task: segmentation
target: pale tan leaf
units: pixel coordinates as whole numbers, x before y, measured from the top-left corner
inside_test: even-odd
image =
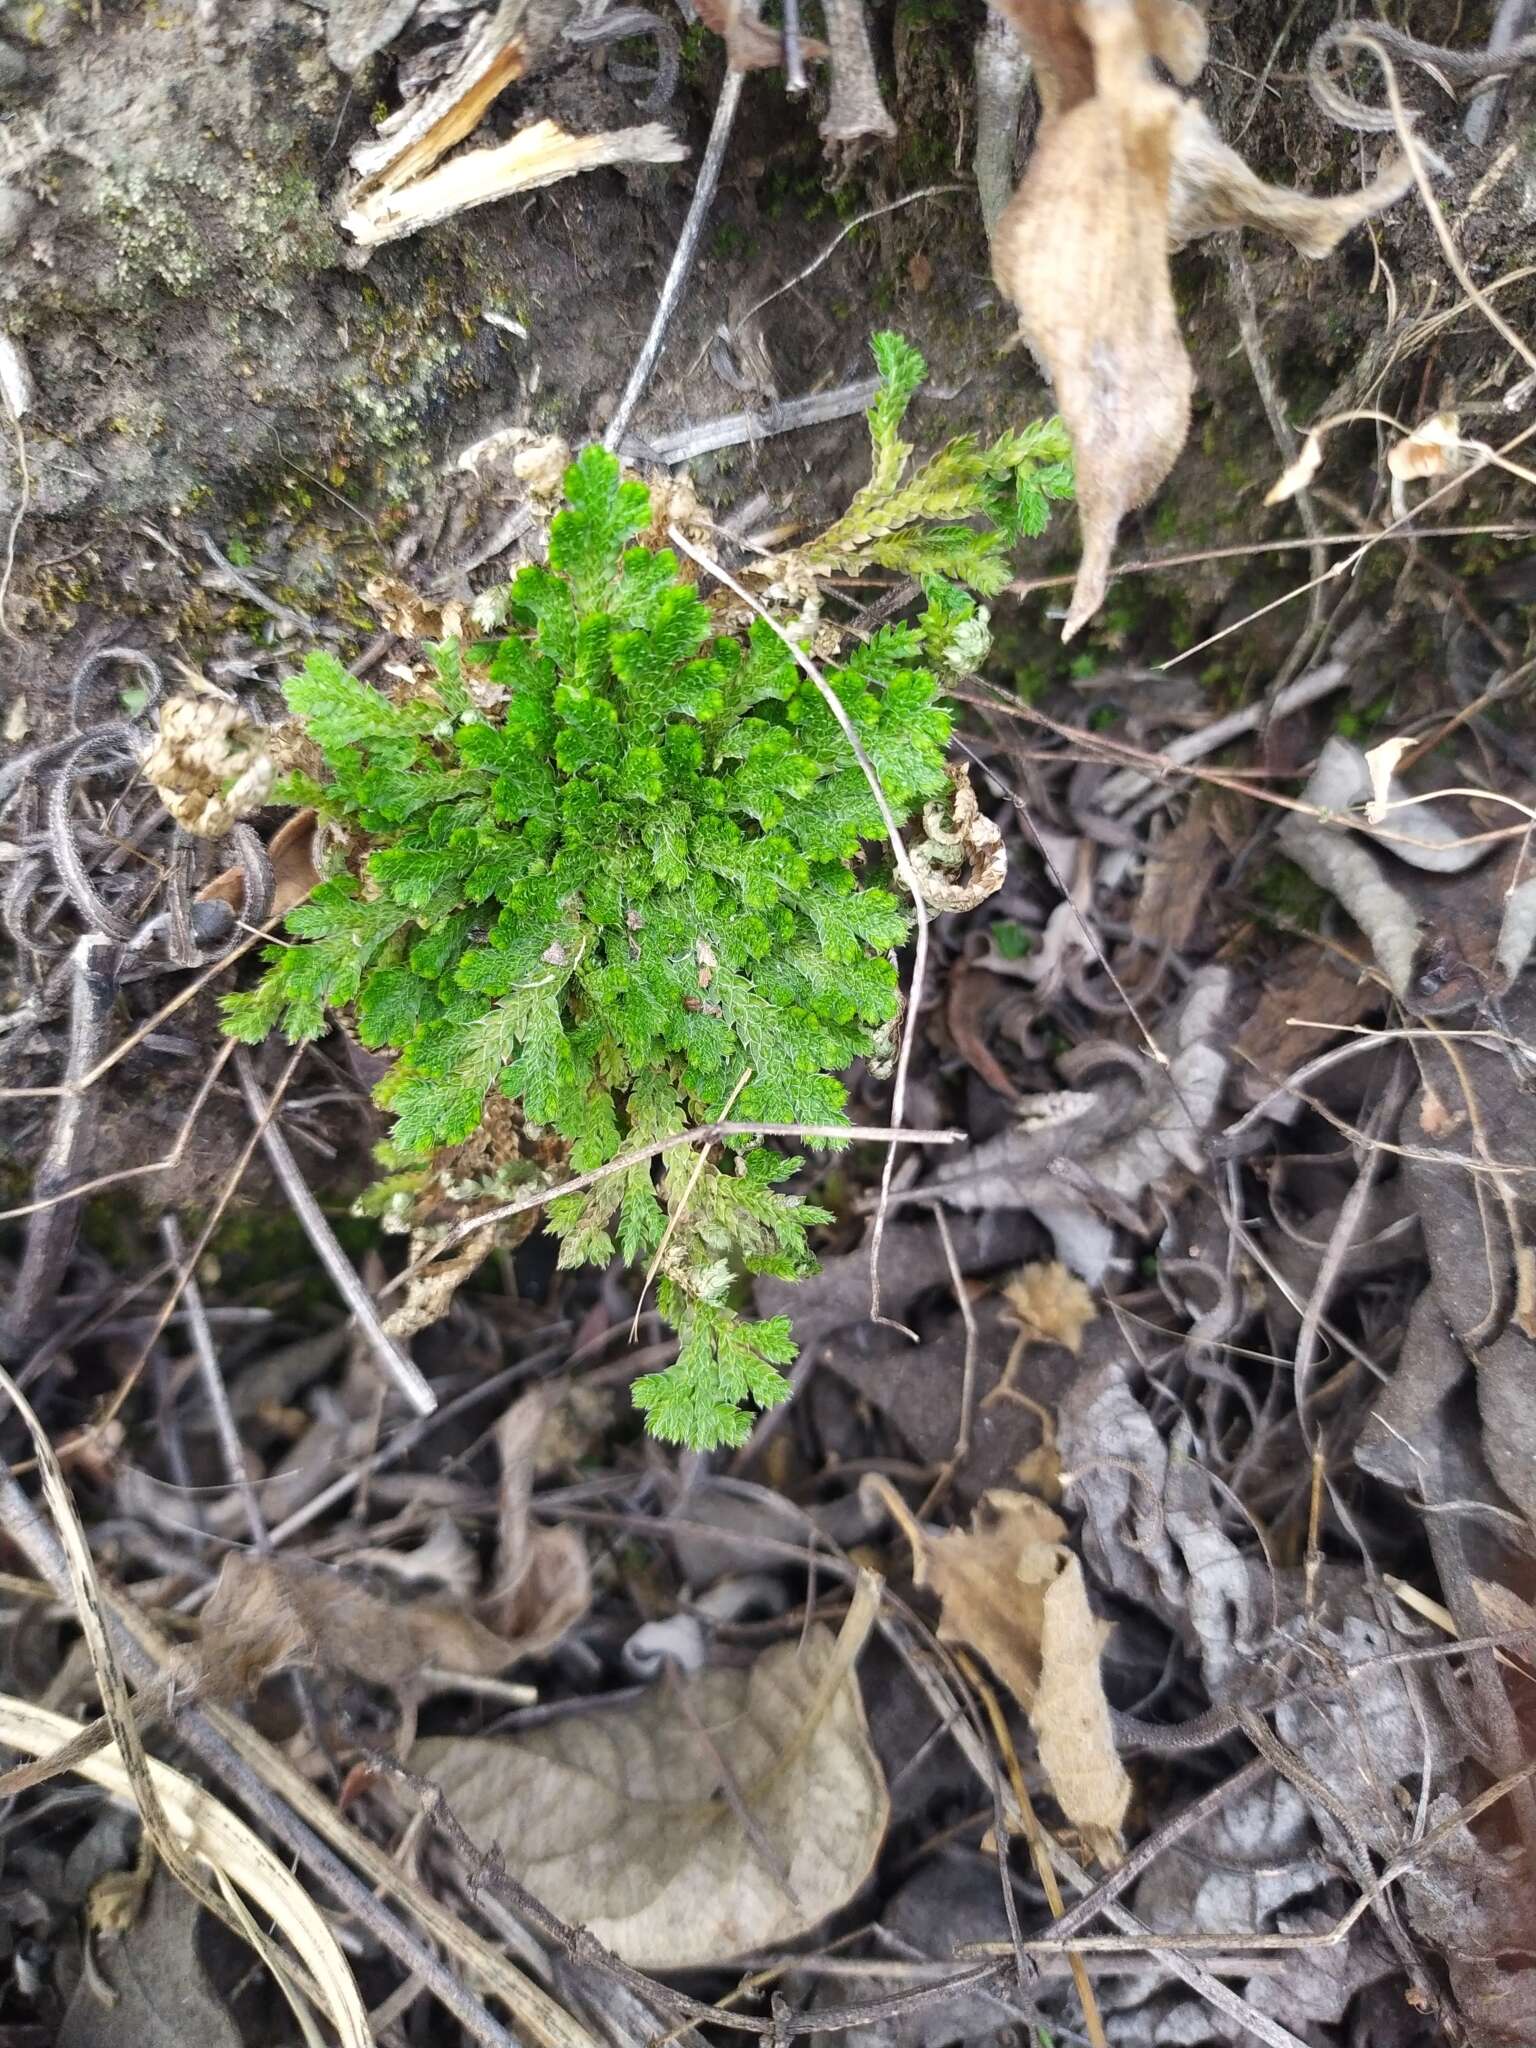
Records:
[[[501,1468],[496,1577],[484,1611],[497,1632],[518,1646],[519,1654],[538,1655],[548,1650],[585,1613],[590,1601],[590,1572],[585,1546],[577,1531],[567,1526],[544,1527],[531,1524],[530,1505],[541,1445],[549,1434],[559,1402],[556,1390],[541,1385],[523,1396],[508,1410],[497,1427],[496,1439]]]
[[[1059,1261],[1029,1263],[1004,1286],[1004,1298],[1025,1330],[1043,1340],[1059,1343],[1075,1356],[1081,1351],[1083,1332],[1099,1313],[1092,1295],[1080,1278]]]
[[[916,1583],[930,1586],[941,1602],[939,1639],[978,1651],[1025,1709],[1032,1707],[1039,1684],[1045,1592],[1058,1571],[1058,1548],[1066,1536],[1066,1525],[1050,1508],[1028,1495],[993,1490],[978,1504],[970,1530],[953,1530],[914,1541]]]
[[[1387,461],[1390,474],[1399,481],[1419,480],[1444,475],[1452,468],[1454,458],[1463,448],[1458,415],[1442,412],[1422,422],[1411,434],[1395,443],[1388,452]]]
[[[796,1939],[849,1901],[865,1882],[884,1836],[890,1808],[883,1776],[871,1747],[857,1683],[830,1631],[816,1627],[804,1644],[775,1644],[748,1670],[713,1670],[685,1682],[686,1715],[669,1686],[655,1686],[629,1711],[576,1716],[511,1739],[433,1739],[416,1745],[411,1765],[437,1781],[472,1838],[500,1848],[509,1870],[557,1914],[581,1924],[631,1965],[653,1971],[705,1966]],[[717,1752],[727,1757],[753,1827],[750,1835],[722,1790]],[[776,1867],[768,1865],[750,1836],[755,1833]]]
[[[1188,433],[1194,376],[1175,315],[1168,261],[1168,210],[1174,134],[1183,104],[1176,93],[1152,80],[1138,18],[1130,8],[1084,5],[1077,17],[1093,48],[1093,92],[1046,122],[1022,185],[999,222],[992,253],[996,281],[1019,311],[1021,333],[1048,373],[1074,449],[1083,553],[1062,638],[1071,639],[1102,602],[1121,518],[1150,498],[1172,469]]]
[[[240,707],[214,697],[179,694],[168,698],[158,709],[158,738],[142,762],[142,774],[158,793],[172,819],[194,835],[216,839],[226,836],[234,823],[264,806],[274,780],[274,764],[264,730]]]
[[[1283,471],[1266,496],[1264,502],[1267,507],[1287,501],[1307,488],[1322,463],[1322,443],[1315,433],[1308,432],[1296,457]]]
[[[1062,1554],[1060,1572],[1045,1593],[1041,1653],[1041,1675],[1030,1717],[1036,1733],[1040,1758],[1057,1801],[1096,1859],[1107,1867],[1119,1862],[1123,1852],[1121,1834],[1132,1786],[1115,1749],[1111,1720],[1100,1671],[1100,1654],[1109,1630],[1090,1611],[1080,1562],[1074,1555]]]
[[[1321,199],[1268,185],[1221,138],[1197,102],[1183,99],[1153,78],[1153,56],[1187,82],[1205,60],[1205,26],[1196,9],[1164,0],[992,0],[1018,31],[1038,68],[1044,117],[1038,143],[1021,187],[996,224],[993,274],[1019,311],[1021,335],[1050,378],[1074,447],[1083,553],[1062,637],[1069,640],[1102,603],[1120,520],[1151,497],[1172,469],[1188,433],[1194,376],[1174,312],[1168,249],[1217,230],[1253,225],[1284,234],[1305,256],[1321,257],[1362,220],[1402,195],[1412,180],[1407,166],[1394,161],[1361,192]]]
[[[939,1638],[977,1651],[1028,1713],[1054,1797],[1097,1859],[1108,1864],[1120,1855],[1119,1831],[1130,1798],[1130,1784],[1115,1752],[1099,1657],[1107,1628],[1092,1617],[1079,1562],[1065,1546],[1066,1526],[1047,1506],[1026,1495],[996,1490],[983,1496],[969,1531],[953,1530],[934,1537],[919,1528],[887,1489],[881,1489],[913,1545],[916,1582],[931,1587],[941,1600]]]

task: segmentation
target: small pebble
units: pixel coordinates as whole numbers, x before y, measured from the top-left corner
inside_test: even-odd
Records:
[[[10,251],[19,243],[36,210],[36,202],[24,188],[16,184],[0,182],[0,251]]]

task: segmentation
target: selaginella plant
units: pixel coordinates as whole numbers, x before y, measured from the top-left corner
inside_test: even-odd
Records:
[[[321,1035],[330,1009],[350,1009],[361,1042],[396,1054],[376,1097],[394,1115],[390,1162],[427,1158],[472,1136],[496,1093],[518,1104],[524,1127],[563,1139],[572,1174],[599,1177],[547,1206],[562,1263],[657,1262],[659,1307],[680,1338],[675,1364],[636,1382],[635,1397],[655,1435],[702,1449],[745,1440],[750,1411],[784,1399],[794,1347],[787,1319],[750,1320],[738,1308],[745,1273],[801,1276],[816,1266],[807,1233],[828,1215],[783,1185],[803,1162],[750,1135],[610,1165],[713,1121],[832,1128],[847,1122],[840,1071],[874,1050],[900,1010],[895,957],[910,916],[891,884],[879,805],[821,691],[766,622],[723,632],[672,552],[632,544],[651,524],[649,492],[593,446],[572,465],[543,566],[524,567],[496,605],[503,635],[482,647],[430,646],[420,680],[385,695],[319,652],[285,688],[290,709],[325,761],[326,778],[295,776],[281,793],[337,827],[344,863],[294,911],[257,987],[225,1000],[226,1029],[251,1043],[279,1027],[293,1042]],[[940,567],[992,588],[1017,509],[1071,489],[1059,432],[1047,428],[984,454],[959,441],[911,480],[939,471],[925,505],[900,496],[909,451],[895,437],[923,364],[896,336],[876,339],[885,388],[871,418],[879,515],[905,566],[926,574],[927,607],[914,625],[884,626],[823,675],[853,725],[898,820],[943,793],[949,728],[934,667],[973,665],[986,617]],[[866,533],[856,552],[869,560],[882,535]]]

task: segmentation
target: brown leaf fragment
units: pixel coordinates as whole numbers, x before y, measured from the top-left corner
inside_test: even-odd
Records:
[[[941,1603],[939,1640],[976,1649],[1027,1711],[1033,1706],[1040,1682],[1045,1590],[1057,1571],[1058,1547],[1066,1537],[1066,1525],[1050,1508],[1026,1495],[994,1490],[985,1495],[968,1531],[956,1530],[914,1542],[915,1582],[931,1587]]]
[[[1187,946],[1201,920],[1208,915],[1210,890],[1226,857],[1217,829],[1212,806],[1204,797],[1194,799],[1178,824],[1155,843],[1147,859],[1141,891],[1131,919],[1133,936],[1148,946],[1180,951]]]
[[[1039,1339],[1061,1344],[1076,1357],[1081,1352],[1084,1332],[1099,1313],[1091,1293],[1078,1276],[1058,1261],[1026,1264],[1004,1287],[1004,1297],[1023,1328]]]
[[[307,897],[320,880],[314,857],[318,820],[312,808],[293,813],[274,834],[266,849],[273,876],[273,897],[268,916],[274,921]],[[245,910],[245,880],[242,868],[238,864],[222,871],[197,892],[196,902],[223,901],[239,914]]]
[[[541,1443],[548,1436],[558,1402],[552,1389],[540,1386],[522,1397],[505,1413],[495,1432],[501,1467],[496,1581],[483,1608],[489,1623],[523,1655],[542,1655],[586,1612],[591,1596],[590,1571],[585,1546],[575,1528],[533,1526],[529,1514]]]
[[[1399,481],[1418,480],[1444,475],[1453,467],[1454,459],[1463,449],[1458,415],[1443,411],[1422,422],[1411,434],[1398,441],[1389,449],[1387,458],[1390,474]]]
[[[201,1662],[204,1687],[219,1699],[247,1698],[269,1675],[284,1669],[302,1667],[351,1672],[365,1681],[394,1689],[417,1680],[427,1668],[483,1677],[501,1671],[520,1651],[460,1609],[431,1602],[397,1605],[373,1595],[335,1572],[297,1561],[230,1553],[203,1616]]]
[[[1121,1858],[1120,1833],[1132,1787],[1114,1747],[1111,1720],[1099,1670],[1108,1627],[1091,1614],[1079,1560],[1065,1547],[1066,1526],[1046,1505],[1023,1494],[995,1490],[985,1495],[968,1531],[952,1530],[933,1538],[919,1529],[888,1490],[883,1497],[897,1510],[913,1549],[916,1582],[930,1585],[941,1601],[939,1640],[977,1650],[1027,1711],[1054,1797],[1097,1860],[1110,1866]]]
[[[1116,535],[1124,515],[1150,498],[1169,473],[1187,436],[1194,378],[1175,315],[1167,253],[1173,142],[1183,105],[1176,93],[1151,78],[1140,23],[1128,0],[1082,0],[1076,15],[1093,49],[1093,93],[1046,122],[1023,183],[999,222],[992,253],[998,286],[1018,308],[1021,333],[1051,380],[1074,450],[1083,553],[1062,638],[1070,640],[1103,602]]]
[[[1268,1096],[1283,1078],[1334,1041],[1337,1035],[1362,1022],[1383,1004],[1383,990],[1366,972],[1363,958],[1355,969],[1335,949],[1326,951],[1309,940],[1267,973],[1257,1003],[1235,1037],[1237,1095],[1250,1105]]]
[[[729,65],[738,70],[782,68],[784,58],[782,33],[760,20],[757,0],[696,0],[696,13],[705,26],[725,40]],[[826,45],[811,38],[801,37],[801,51],[809,61],[826,57]]]
[[[1175,139],[1169,211],[1169,244],[1176,249],[1213,232],[1251,227],[1284,235],[1302,256],[1317,261],[1332,253],[1347,233],[1405,195],[1413,186],[1412,169],[1402,157],[1385,156],[1373,181],[1356,192],[1320,197],[1269,184],[1254,173],[1240,155],[1223,141],[1202,109],[1193,100],[1185,103]]]
[[[992,6],[1010,22],[1032,56],[1039,77],[1042,105],[1047,117],[1067,112],[1094,93],[1093,45],[1081,19],[1083,0],[991,0]],[[1186,0],[1134,0],[1136,20],[1146,48],[1182,84],[1191,84],[1204,68],[1209,34],[1201,12]]]

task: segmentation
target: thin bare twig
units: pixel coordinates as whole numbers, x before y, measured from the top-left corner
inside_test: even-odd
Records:
[[[347,1259],[300,1172],[276,1124],[272,1105],[261,1093],[248,1052],[242,1047],[235,1054],[236,1075],[268,1160],[288,1200],[321,1261],[367,1339],[372,1352],[385,1376],[419,1417],[433,1414],[438,1399],[421,1372],[385,1331],[370,1294]]]
[[[28,1230],[7,1319],[12,1339],[23,1342],[38,1313],[54,1301],[74,1241],[80,1194],[72,1185],[88,1129],[85,1096],[71,1089],[97,1060],[115,997],[119,946],[100,933],[89,933],[77,942],[71,958],[71,1000],[65,1088],[56,1111],[45,1154],[34,1183],[38,1198]]]
[[[188,1271],[182,1290],[193,1348],[228,1478],[241,1499],[252,1543],[259,1553],[270,1551],[271,1541],[241,1445],[196,1273]],[[172,1263],[179,1268],[185,1264],[185,1250],[179,1225],[173,1214],[161,1219],[161,1237]]]
[[[916,1514],[919,1521],[929,1518],[948,1493],[955,1475],[969,1455],[975,1403],[975,1382],[979,1333],[974,1310],[942,1202],[935,1200],[930,1209],[947,1265],[952,1291],[965,1333],[960,1416],[954,1447]]]
[[[727,70],[717,101],[709,139],[679,241],[662,288],[654,319],[618,406],[604,435],[603,446],[612,451],[619,447],[661,355],[671,323],[693,265],[718,182],[740,102],[745,73],[733,68]]]
[[[753,444],[780,434],[849,417],[865,411],[879,389],[879,378],[864,378],[830,391],[816,392],[769,405],[758,411],[742,411],[649,439],[632,434],[625,436],[620,452],[631,459],[674,466],[725,448]]]

